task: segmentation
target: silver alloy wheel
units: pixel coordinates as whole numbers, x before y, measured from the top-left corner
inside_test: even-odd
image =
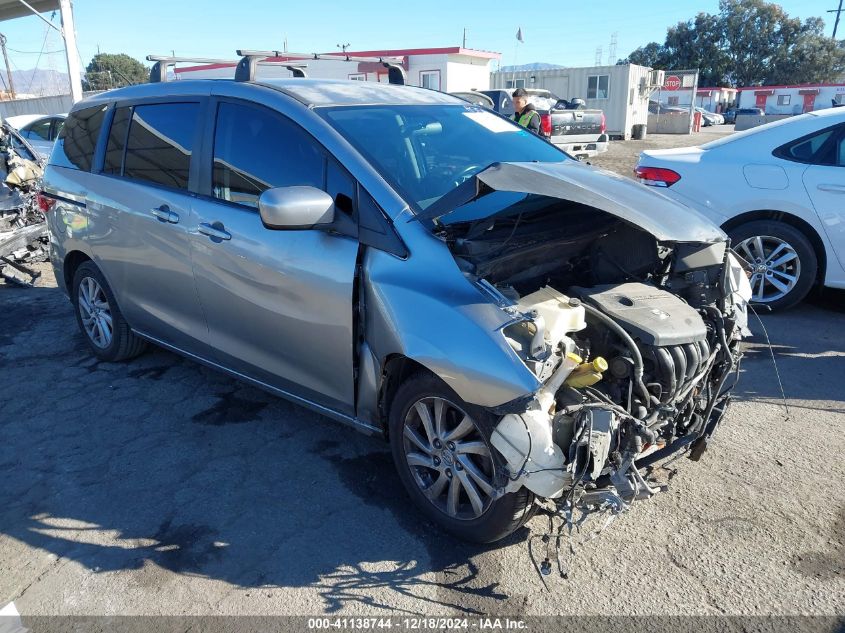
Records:
[[[432,504],[451,518],[466,520],[476,519],[486,512],[493,500],[493,461],[488,447],[470,416],[453,403],[438,397],[427,397],[419,400],[410,407],[405,417],[403,445],[406,460],[416,484]]]
[[[105,293],[98,281],[91,277],[85,277],[80,281],[77,297],[83,326],[89,338],[97,347],[105,349],[111,344],[113,337],[113,327],[111,310]]]
[[[788,294],[797,285],[801,272],[801,263],[798,254],[788,242],[774,236],[754,236],[744,240],[737,245],[737,250],[751,265],[750,281],[754,302],[767,303],[780,299]]]

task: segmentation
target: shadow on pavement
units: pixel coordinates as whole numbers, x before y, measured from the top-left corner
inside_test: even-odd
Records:
[[[845,340],[842,336],[842,320],[841,313],[845,312],[845,292],[827,289],[822,293],[815,293],[804,303],[786,312],[769,314],[758,309],[759,320],[750,314],[749,326],[754,336],[745,343],[745,356],[736,396],[746,399],[780,401],[781,395],[770,351],[760,321],[767,331],[787,399],[793,400],[818,401],[818,405],[811,403],[803,403],[807,408],[845,412],[841,399],[840,379],[845,373]]]
[[[456,541],[425,520],[411,505],[394,471],[387,445],[380,439],[364,437],[329,420],[156,348],[128,364],[97,363],[85,346],[65,298],[55,289],[0,289],[3,325],[0,335],[0,371],[5,385],[0,411],[0,533],[19,542],[80,564],[96,573],[136,570],[139,584],[157,584],[168,572],[221,580],[246,590],[277,587],[311,587],[325,600],[321,609],[332,613],[351,603],[394,609],[400,595],[468,613],[513,612],[514,606],[499,584],[506,571],[491,552],[502,546],[479,547]],[[525,540],[525,529],[509,539],[513,543]]]

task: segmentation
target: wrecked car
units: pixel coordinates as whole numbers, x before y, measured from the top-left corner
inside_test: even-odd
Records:
[[[42,175],[42,165],[35,150],[14,128],[4,121],[0,121],[0,275],[6,282],[27,286],[32,285],[41,274],[28,267],[29,263],[46,261],[48,246],[45,218],[40,211],[37,193]]]
[[[90,97],[74,107],[53,152],[43,184],[57,282],[70,297],[82,333],[96,357],[110,361],[133,358],[152,342],[369,433],[385,435],[409,496],[427,517],[464,539],[493,542],[518,529],[541,504],[565,515],[576,506],[619,509],[656,491],[642,473],[644,466],[682,449],[699,458],[727,409],[746,318],[747,280],[723,233],[700,215],[632,181],[586,166],[497,114],[435,91],[363,82],[293,79],[186,81],[135,86]]]

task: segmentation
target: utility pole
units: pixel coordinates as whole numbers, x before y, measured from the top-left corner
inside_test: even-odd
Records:
[[[836,39],[836,36],[841,14],[843,10],[843,0],[839,0],[839,4],[838,9],[833,10],[829,10],[826,12],[832,13],[836,13],[836,17],[832,37],[834,39]]]
[[[5,35],[0,34],[0,48],[2,48],[2,53],[4,58],[7,76],[8,78],[9,91],[12,99],[16,99],[16,95],[13,83],[12,76],[10,69],[6,46],[7,39]]]
[[[340,48],[344,54],[346,53],[346,49],[351,45],[348,43],[344,44],[337,44],[337,48]]]
[[[462,48],[466,48],[466,29],[464,26],[463,30],[462,47]]]

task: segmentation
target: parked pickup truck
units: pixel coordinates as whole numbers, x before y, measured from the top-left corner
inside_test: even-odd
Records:
[[[607,151],[609,141],[606,131],[606,120],[603,111],[598,109],[586,109],[580,99],[567,100],[561,99],[549,91],[541,89],[528,89],[529,99],[541,117],[541,131],[552,143],[578,158],[586,158]],[[495,111],[510,118],[515,112],[510,90],[496,89],[479,91],[493,99]]]

